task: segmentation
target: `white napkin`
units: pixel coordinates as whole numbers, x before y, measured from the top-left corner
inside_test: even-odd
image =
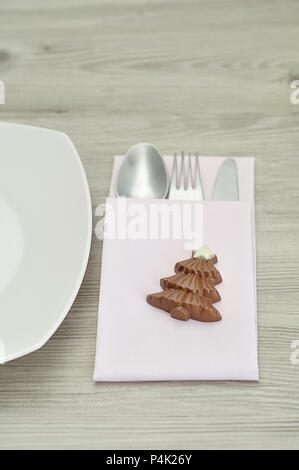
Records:
[[[94,381],[188,380],[258,380],[256,314],[254,200],[254,160],[249,158],[236,159],[239,174],[240,202],[204,202],[202,214],[203,226],[203,240],[217,253],[219,261],[217,267],[223,276],[223,283],[217,287],[223,300],[214,305],[222,314],[222,321],[215,323],[203,323],[192,320],[185,322],[172,319],[169,314],[146,303],[145,299],[147,294],[160,291],[159,281],[161,277],[172,276],[175,262],[190,257],[190,252],[185,251],[185,240],[130,240],[104,239],[100,296],[97,346]],[[201,157],[200,166],[205,196],[211,200],[212,189],[217,172],[222,162],[223,158]],[[122,158],[116,156],[110,194],[114,196],[115,178]],[[118,200],[110,197],[108,202],[117,214]],[[148,206],[162,201],[142,201]],[[168,170],[171,166],[171,158],[165,157]],[[137,201],[130,198],[127,202],[128,208]]]

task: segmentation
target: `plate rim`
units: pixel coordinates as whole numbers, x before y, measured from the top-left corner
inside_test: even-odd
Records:
[[[72,149],[78,164],[84,186],[86,198],[87,206],[88,227],[87,238],[83,260],[80,272],[75,286],[69,299],[54,325],[42,339],[37,343],[25,349],[9,355],[8,356],[4,355],[0,362],[0,365],[24,356],[38,350],[44,346],[58,329],[68,314],[80,290],[87,268],[91,249],[92,237],[92,202],[89,183],[88,181],[86,172],[79,154],[74,144],[69,135],[61,131],[43,127],[18,123],[10,123],[1,121],[0,126],[19,127],[23,127],[41,130],[45,132],[58,134],[64,137]]]

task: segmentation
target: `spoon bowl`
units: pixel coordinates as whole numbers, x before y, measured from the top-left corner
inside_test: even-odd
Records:
[[[168,191],[168,180],[166,168],[162,157],[157,148],[150,144],[146,143],[141,143],[135,145],[128,151],[120,169],[117,181],[116,191],[117,197],[144,198],[166,198]]]

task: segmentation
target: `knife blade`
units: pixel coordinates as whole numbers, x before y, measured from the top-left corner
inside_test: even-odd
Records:
[[[234,159],[226,159],[220,168],[216,177],[213,193],[213,200],[218,201],[235,201],[239,200],[239,195],[238,174],[237,167],[236,163]]]

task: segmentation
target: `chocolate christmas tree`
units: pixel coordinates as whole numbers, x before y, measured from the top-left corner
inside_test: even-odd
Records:
[[[212,304],[222,299],[214,285],[222,283],[222,278],[219,272],[214,265],[218,262],[217,257],[206,245],[199,250],[194,250],[192,254],[192,258],[176,263],[174,270],[176,274],[166,278],[162,278],[160,282],[163,291],[155,294],[149,294],[146,299],[149,304],[169,312],[174,319],[186,320],[192,319],[205,322],[211,322],[220,321],[222,318],[219,312]]]

